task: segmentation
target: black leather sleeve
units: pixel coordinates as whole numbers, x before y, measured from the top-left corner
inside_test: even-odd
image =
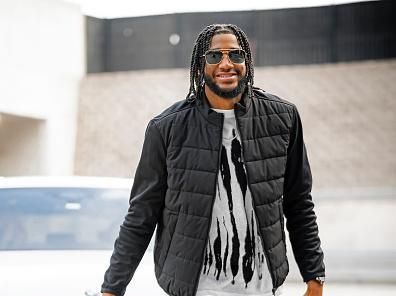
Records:
[[[297,264],[304,281],[306,282],[318,276],[325,276],[324,254],[321,248],[321,242],[319,236],[319,232],[311,194],[312,184],[312,179],[311,172],[303,137],[303,132],[301,120],[297,110],[294,106],[292,124],[285,176],[283,205],[285,217],[287,218],[286,227],[288,231],[293,253]]]
[[[135,175],[130,197],[130,204],[128,212],[120,228],[119,235],[114,244],[114,250],[110,260],[110,265],[105,274],[101,292],[106,292],[114,294],[118,296],[124,295],[126,288],[143,256],[153,234],[160,212],[163,207],[163,202],[166,189],[166,150],[164,142],[154,121],[151,121],[147,126],[141,157]]]

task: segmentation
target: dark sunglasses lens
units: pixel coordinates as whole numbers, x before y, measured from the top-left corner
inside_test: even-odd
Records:
[[[235,51],[230,51],[228,55],[229,55],[230,60],[234,63],[239,64],[244,63],[245,59],[243,51],[239,50],[233,50]]]
[[[205,55],[207,63],[210,64],[216,64],[220,62],[223,54],[219,51],[211,51],[213,52],[209,52]]]

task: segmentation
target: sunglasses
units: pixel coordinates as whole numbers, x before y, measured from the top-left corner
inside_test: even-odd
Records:
[[[218,64],[222,61],[224,54],[227,54],[230,61],[235,64],[241,64],[245,62],[245,58],[246,52],[242,49],[216,49],[212,50],[208,50],[203,56],[208,64],[213,65]]]

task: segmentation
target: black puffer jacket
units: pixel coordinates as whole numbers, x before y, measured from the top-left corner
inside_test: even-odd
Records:
[[[141,158],[137,169],[131,194],[130,207],[120,230],[101,291],[123,295],[147,247],[156,225],[157,229],[154,250],[155,272],[159,285],[170,295],[186,296],[195,295],[197,288],[210,226],[221,149],[223,115],[212,111],[204,97],[191,103],[184,101],[178,102],[150,121],[147,128]],[[300,117],[294,105],[275,96],[255,88],[253,100],[245,95],[241,103],[236,104],[235,111],[238,128],[240,133],[247,176],[269,269],[271,274],[274,291],[284,282],[289,270],[286,249],[283,213],[287,219],[287,227],[295,258],[304,281],[324,275],[325,269],[311,193],[311,174],[304,143]]]

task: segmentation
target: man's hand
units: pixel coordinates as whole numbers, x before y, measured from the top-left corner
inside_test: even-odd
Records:
[[[304,295],[305,296],[322,296],[323,290],[323,286],[315,280],[311,280],[307,282],[307,290]]]

